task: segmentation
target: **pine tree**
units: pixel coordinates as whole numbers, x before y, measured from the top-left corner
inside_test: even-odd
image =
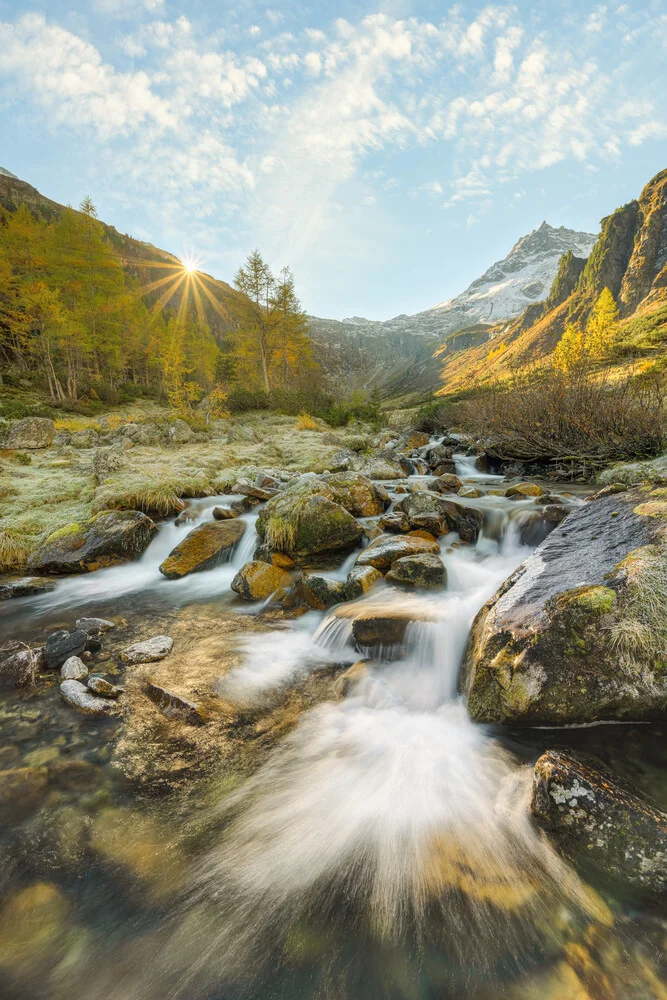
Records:
[[[597,360],[605,358],[613,348],[618,334],[619,311],[611,291],[605,287],[600,294],[596,302],[586,327],[586,350],[590,357]]]
[[[244,296],[237,299],[234,307],[239,326],[239,347],[242,353],[253,359],[259,368],[264,391],[270,395],[269,364],[275,340],[275,322],[271,303],[275,285],[275,280],[268,266],[256,248],[249,255],[244,266],[237,271],[234,280],[234,285]]]

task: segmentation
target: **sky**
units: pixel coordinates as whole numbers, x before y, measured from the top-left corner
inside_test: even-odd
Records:
[[[0,164],[58,202],[76,205],[90,193],[102,219],[120,230],[199,263],[202,270],[228,281],[250,251],[257,246],[275,269],[291,265],[304,306],[312,314],[336,318],[356,315],[376,319],[422,310],[457,294],[541,222],[597,233],[601,217],[640,194],[642,186],[667,163],[667,1],[595,4],[552,2],[481,5],[402,0],[324,3],[248,0],[0,0]]]

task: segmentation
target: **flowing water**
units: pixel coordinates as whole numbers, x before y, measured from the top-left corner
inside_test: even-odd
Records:
[[[401,648],[355,649],[349,617],[311,613],[278,629],[240,639],[241,662],[219,680],[218,695],[248,711],[272,700],[325,665],[354,664],[363,653],[370,657],[345,695],[311,707],[256,772],[231,790],[209,791],[200,808],[207,818],[187,845],[187,873],[168,902],[128,899],[95,878],[75,892],[85,932],[35,986],[34,970],[11,980],[11,996],[80,997],[89,1000],[213,1000],[279,997],[335,1000],[528,997],[658,1000],[667,995],[653,972],[643,981],[636,968],[653,968],[654,954],[633,921],[646,914],[583,883],[531,824],[528,807],[535,736],[500,735],[470,722],[457,690],[457,676],[472,620],[483,604],[532,549],[521,543],[521,527],[533,504],[487,495],[464,501],[484,511],[484,529],[476,545],[461,545],[453,534],[440,540],[449,582],[442,592],[407,593],[382,583],[357,606],[407,611],[413,619]],[[172,583],[160,577],[158,564],[191,526],[166,525],[138,563],[63,581],[51,595],[13,603],[15,631],[50,624],[72,606],[100,614],[129,602],[135,607],[230,602],[229,583],[256,546],[252,515],[232,563]],[[470,458],[459,457],[456,471],[486,490],[500,478],[478,474]],[[573,948],[583,952],[594,991],[586,993],[576,978]],[[162,815],[187,828],[192,817],[167,806]],[[193,504],[202,520],[223,497]],[[343,579],[355,555],[329,574]],[[542,737],[542,747],[558,742]]]

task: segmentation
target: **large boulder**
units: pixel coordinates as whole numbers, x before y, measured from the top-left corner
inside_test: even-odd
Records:
[[[567,856],[597,868],[605,875],[653,893],[667,893],[667,815],[650,802],[639,797],[596,761],[583,757],[579,758],[568,752],[546,751],[535,764],[531,810],[534,819]]]
[[[168,439],[173,444],[186,444],[192,441],[195,435],[190,426],[182,418],[177,418],[169,428],[168,433]]]
[[[357,472],[339,472],[322,475],[322,480],[332,489],[334,501],[342,506],[351,514],[356,517],[367,517],[382,514],[387,504],[386,494],[383,489],[375,486],[367,476]]]
[[[397,450],[412,451],[429,445],[430,438],[427,433],[417,430],[411,430],[401,437],[397,443]]]
[[[446,585],[446,569],[439,555],[432,553],[424,553],[417,555],[405,556],[394,561],[386,577],[388,581],[413,588],[440,589]]]
[[[427,553],[440,554],[440,547],[436,541],[410,535],[401,536],[394,535],[390,536],[380,536],[361,552],[356,561],[357,566],[371,566],[383,572],[388,571],[396,560],[404,557]]]
[[[462,541],[471,542],[476,541],[482,526],[483,518],[482,512],[474,508],[453,502],[445,499],[440,494],[428,491],[424,491],[410,494],[396,504],[395,510],[407,514],[411,521],[415,515],[426,514],[437,514],[445,525],[447,531],[454,531],[458,533]],[[417,523],[416,527],[422,526]]]
[[[336,495],[329,484],[316,476],[302,476],[289,483],[282,492],[267,503],[259,513],[256,527],[258,535],[271,549],[299,558],[314,555],[347,551],[359,543],[363,535],[363,528],[352,514],[335,499]]]
[[[29,570],[44,573],[55,574],[88,572],[122,563],[137,558],[143,553],[159,529],[151,519],[139,511],[103,511],[85,523],[74,522],[52,533],[29,557],[27,564]]]
[[[344,605],[336,609],[334,613],[337,619],[351,619],[353,638],[360,648],[376,647],[385,648],[401,644],[410,625],[416,622],[432,622],[436,620],[428,611],[405,607],[387,606],[369,600],[360,605]]]
[[[364,464],[362,471],[369,479],[386,481],[400,479],[404,478],[405,473],[400,464],[381,457],[370,457]]]
[[[5,446],[10,449],[40,449],[49,447],[52,443],[55,435],[55,426],[52,419],[40,417],[25,417],[10,427]]]
[[[292,581],[290,575],[284,569],[256,559],[245,564],[234,577],[230,588],[244,599],[249,601],[260,600],[265,600],[277,591],[285,589],[290,586]]]
[[[73,433],[70,440],[71,446],[78,449],[87,449],[96,447],[99,442],[99,433],[93,428],[89,427]]]
[[[161,573],[169,579],[179,579],[190,573],[210,569],[229,560],[234,549],[246,530],[246,523],[237,519],[220,521],[216,520],[197,526],[173,549],[159,567]]]
[[[635,490],[576,507],[487,602],[474,621],[461,673],[460,686],[467,696],[469,712],[476,721],[531,725],[565,725],[615,719],[634,720],[651,719],[664,713],[667,702],[667,673],[665,669],[665,622],[667,614],[667,546],[664,541],[667,524],[667,501]]]

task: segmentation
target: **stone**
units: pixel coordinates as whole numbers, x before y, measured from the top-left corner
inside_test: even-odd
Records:
[[[592,501],[600,499],[604,497],[618,494],[624,492],[628,489],[627,485],[622,483],[615,483],[604,487],[586,498],[586,501]]]
[[[357,472],[325,473],[321,478],[332,490],[334,502],[339,504],[355,517],[367,517],[382,514],[390,499],[384,489],[375,485],[367,476]]]
[[[99,435],[97,431],[92,428],[86,428],[72,433],[70,443],[71,446],[78,449],[89,449],[97,446],[99,442]]]
[[[667,512],[637,489],[573,508],[564,522],[554,529],[479,612],[473,624],[460,676],[460,688],[467,695],[469,712],[475,721],[525,725],[569,725],[599,721],[652,719],[663,715],[667,696],[667,676],[659,636],[667,611],[663,597],[667,548],[663,541]]]
[[[74,680],[83,682],[88,678],[88,668],[81,658],[77,656],[70,656],[63,664],[60,672],[61,680]]]
[[[329,461],[329,465],[332,472],[341,472],[353,470],[358,463],[358,459],[356,454],[350,450],[342,449],[334,454]]]
[[[452,458],[441,462],[433,469],[434,477],[441,478],[446,475],[456,475],[456,463]]]
[[[280,494],[268,502],[260,511],[256,526],[259,537],[273,550],[285,553],[294,558],[348,551],[360,542],[363,535],[363,528],[352,514],[334,500],[334,491],[327,483],[312,475],[306,475],[291,481]]]
[[[439,473],[437,477],[433,482],[433,489],[441,493],[457,493],[464,486],[461,480],[457,475],[450,473]]]
[[[360,660],[351,666],[338,677],[336,679],[333,685],[333,693],[336,698],[343,698],[348,696],[354,689],[357,685],[362,684],[369,678],[370,674],[368,663],[372,661]]]
[[[428,434],[422,431],[412,430],[401,437],[397,445],[397,449],[408,451],[412,451],[427,446],[430,442],[430,438]]]
[[[289,574],[279,567],[257,560],[246,563],[236,574],[231,585],[231,589],[245,600],[251,601],[268,599],[274,593],[291,585],[292,580]]]
[[[409,522],[411,530],[409,534],[413,534],[417,531],[426,531],[435,539],[448,531],[448,524],[447,520],[437,513],[423,513],[414,515]]]
[[[544,493],[534,499],[534,504],[537,506],[543,506],[561,503],[560,498],[554,495]],[[499,491],[498,495],[504,495],[504,491]]]
[[[233,486],[231,492],[234,494],[251,497],[259,501],[267,501],[275,497],[280,490],[261,488],[246,480],[239,480]]]
[[[408,515],[412,525],[415,515],[427,513],[436,514],[443,520],[443,525],[446,531],[454,531],[458,533],[462,541],[469,542],[476,541],[482,526],[483,518],[482,511],[447,500],[438,493],[426,492],[407,495],[396,504],[396,511],[402,511]],[[416,523],[415,527],[421,526]]]
[[[441,558],[435,554],[425,553],[425,554],[403,557],[394,561],[386,577],[388,581],[412,587],[431,589],[440,589],[446,585],[446,570]]]
[[[382,574],[379,570],[372,566],[354,566],[348,575],[345,584],[345,600],[350,601],[357,600],[370,591],[382,578]]]
[[[40,767],[34,766],[0,771],[0,822],[7,823],[19,822],[35,811],[42,803],[47,792],[48,774],[46,767]]]
[[[431,467],[436,467],[444,461],[451,459],[453,455],[453,448],[442,443],[430,446],[423,454],[425,459]]]
[[[565,504],[553,503],[544,506],[541,510],[543,518],[552,526],[557,526],[569,515],[572,509]]]
[[[372,480],[381,480],[386,481],[390,480],[403,479],[405,474],[400,465],[381,458],[370,458],[365,463],[362,470],[367,477]]]
[[[458,495],[463,498],[480,498],[483,494],[476,487],[467,485],[458,490]]]
[[[177,694],[153,683],[148,683],[144,689],[146,695],[158,708],[162,714],[168,718],[183,722],[190,725],[200,726],[204,724],[204,720],[196,704]]]
[[[371,566],[383,572],[389,570],[393,562],[401,557],[423,553],[430,553],[439,554],[440,550],[437,542],[409,536],[381,536],[360,553],[356,561],[356,566]]]
[[[518,515],[512,522],[518,527],[518,533],[520,544],[535,547],[541,543],[553,528],[554,525],[547,521],[544,517],[542,511],[532,510],[520,511]]]
[[[256,497],[244,496],[237,500],[233,501],[229,504],[229,508],[236,513],[236,516],[253,511],[261,503]]]
[[[183,420],[179,418],[169,427],[168,434],[168,440],[173,444],[180,445],[189,443],[194,439],[195,435],[191,427]]]
[[[86,522],[75,522],[52,533],[30,556],[27,563],[29,570],[54,574],[90,572],[102,568],[121,564],[137,558],[143,553],[159,530],[152,520],[139,511],[103,511]]]
[[[415,612],[402,607],[376,605],[374,601],[370,600],[359,605],[342,605],[334,613],[337,618],[352,618],[352,635],[359,647],[381,647],[400,646],[410,625],[417,621],[433,621],[432,617],[427,612]]]
[[[9,449],[40,449],[47,448],[52,444],[55,434],[55,426],[52,419],[40,417],[26,417],[11,426],[4,446]]]
[[[127,463],[123,449],[117,445],[114,446],[97,448],[93,456],[93,471],[98,483],[102,483],[114,473],[119,471],[125,467]]]
[[[100,715],[108,713],[113,703],[106,699],[97,697],[91,693],[84,684],[76,680],[65,680],[60,685],[60,692],[63,699],[67,704],[86,714]]]
[[[245,533],[246,527],[245,521],[235,520],[213,521],[195,527],[170,553],[159,567],[161,573],[168,579],[179,579],[192,572],[198,572],[213,568],[229,560],[237,544]]]
[[[570,858],[595,867],[606,876],[653,894],[664,895],[667,891],[667,813],[661,811],[651,802],[639,796],[597,761],[565,751],[551,751],[543,754],[535,764],[531,808],[533,818],[560,850]]]
[[[173,639],[165,635],[159,635],[146,640],[134,643],[122,651],[120,655],[123,662],[130,664],[146,663],[155,662],[163,659],[170,653],[173,646]]]
[[[89,690],[100,697],[117,699],[124,691],[124,688],[115,685],[99,675],[90,675],[87,680],[87,686]]]
[[[407,533],[410,529],[410,521],[406,513],[399,512],[386,514],[379,520],[379,526],[384,530],[393,533]]]
[[[116,628],[113,621],[92,617],[90,618],[81,618],[75,621],[76,628],[85,632],[90,636],[94,636],[105,633]]]
[[[13,685],[17,687],[27,687],[33,684],[39,670],[45,667],[46,662],[44,654],[44,647],[30,648],[19,642],[13,642],[6,645],[0,652],[0,685]]]
[[[516,497],[537,497],[542,495],[544,491],[539,485],[527,482],[525,483],[516,484],[508,488],[505,492],[505,496],[509,498]]]
[[[10,580],[0,583],[0,601],[10,599],[34,596],[53,591],[56,586],[56,581],[44,578],[34,578],[26,577],[15,580]]]
[[[317,610],[326,610],[345,600],[345,582],[332,580],[323,577],[313,576],[304,576],[298,585],[301,594],[309,606]]]
[[[241,511],[237,509],[234,509],[230,506],[217,506],[213,509],[212,514],[213,518],[217,520],[227,520],[236,518],[240,516]]]
[[[60,668],[70,656],[79,656],[86,648],[88,637],[84,630],[59,630],[49,635],[44,648],[45,664],[46,668],[51,670]]]

